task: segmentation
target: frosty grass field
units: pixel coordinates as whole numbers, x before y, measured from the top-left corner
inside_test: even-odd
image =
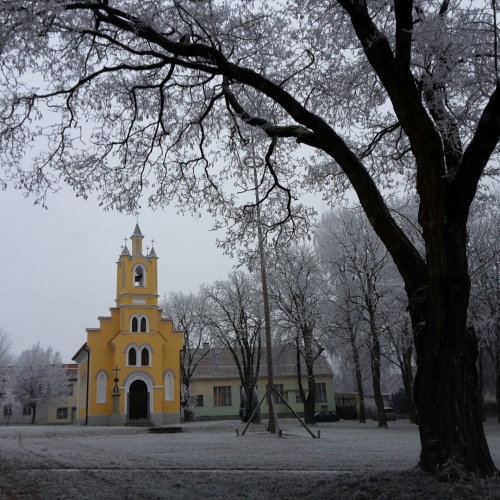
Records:
[[[144,428],[65,426],[20,426],[0,427],[0,499],[209,499],[221,498],[278,499],[348,499],[409,498],[430,500],[436,498],[475,498],[500,499],[500,478],[481,480],[466,477],[456,483],[438,483],[433,477],[418,470],[419,439],[417,427],[404,420],[389,423],[389,429],[378,429],[372,420],[364,425],[353,422],[324,423],[313,426],[313,432],[321,431],[321,439],[314,439],[294,420],[280,420],[283,437],[271,436],[265,432],[264,424],[252,425],[245,436],[237,436],[235,428],[241,433],[244,425],[237,421],[225,421],[184,424],[182,434],[151,434]],[[484,425],[495,464],[500,468],[500,425],[491,420]]]

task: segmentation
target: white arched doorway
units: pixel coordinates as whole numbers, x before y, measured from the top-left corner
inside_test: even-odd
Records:
[[[149,420],[153,409],[153,392],[154,382],[148,373],[141,371],[132,372],[124,381],[125,393],[125,412],[129,421]]]

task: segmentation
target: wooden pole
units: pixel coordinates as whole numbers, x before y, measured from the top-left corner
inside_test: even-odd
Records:
[[[253,146],[253,134],[252,136],[252,155],[254,175],[255,192],[257,219],[257,224],[261,277],[263,295],[265,327],[268,386],[272,394],[272,388],[274,388],[272,354],[271,327],[270,311],[267,279],[265,253],[264,250],[264,243],[261,224],[260,199],[259,198],[257,172],[255,162],[255,154]],[[269,424],[268,428],[269,432],[275,434],[277,431],[277,417],[274,409],[273,398],[269,397]]]
[[[248,427],[252,421],[254,416],[264,400],[264,399],[266,396],[268,391],[266,391],[263,397],[256,408],[255,408],[250,417],[241,435],[243,436],[245,433]]]
[[[293,409],[288,403],[274,387],[273,386],[274,391],[279,395],[281,399],[286,405],[289,409],[299,421],[301,424],[309,433],[313,438],[317,438],[300,417]]]

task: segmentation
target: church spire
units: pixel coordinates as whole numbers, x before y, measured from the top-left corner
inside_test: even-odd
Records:
[[[132,245],[132,256],[141,255],[142,255],[142,240],[144,237],[142,234],[138,224],[138,222],[135,227],[134,232],[131,237]]]

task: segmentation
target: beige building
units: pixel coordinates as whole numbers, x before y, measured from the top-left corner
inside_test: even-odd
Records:
[[[77,364],[64,364],[63,366],[66,370],[66,374],[68,377],[68,384],[70,388],[70,395],[65,397],[55,398],[48,402],[40,404],[37,408],[35,424],[39,425],[48,424],[52,425],[69,424],[75,423],[76,415],[76,402]],[[2,418],[0,421],[0,425],[30,425],[32,417],[32,409],[30,404],[20,405],[22,404],[7,405],[0,389],[0,406],[2,409]]]
[[[238,419],[241,402],[241,384],[237,368],[229,350],[211,348],[199,363],[190,384],[190,394],[198,396],[198,405],[195,409],[195,420]],[[273,360],[274,384],[280,394],[299,415],[303,416],[303,405],[300,399],[295,358],[295,350],[276,349]],[[333,380],[333,372],[330,365],[324,356],[319,356],[314,365],[314,371],[316,383],[316,411],[327,410],[335,410],[335,398]],[[267,387],[267,363],[265,350],[263,350],[260,365],[257,387],[259,402],[264,395]],[[286,404],[276,395],[275,402],[278,417],[284,418],[293,416]],[[269,410],[269,403],[265,400],[261,406],[262,416],[267,419]],[[307,378],[302,376],[302,384],[307,393]],[[302,363],[301,370],[302,374],[306,373],[306,366]]]

